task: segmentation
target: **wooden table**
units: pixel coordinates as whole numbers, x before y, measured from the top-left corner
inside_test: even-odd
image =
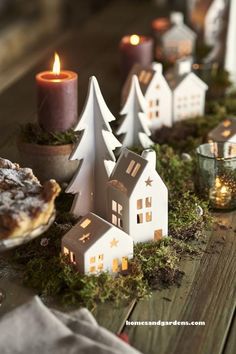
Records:
[[[151,298],[116,308],[111,304],[106,304],[99,307],[95,315],[99,323],[115,332],[125,331],[129,335],[130,343],[144,353],[193,354],[230,354],[236,351],[236,342],[235,338],[236,328],[235,310],[236,298],[235,280],[236,258],[236,213],[226,213],[216,215],[217,223],[222,225],[207,233],[207,241],[204,252],[197,258],[187,258],[182,260],[184,270],[186,274],[181,287],[152,292]],[[18,157],[15,145],[15,138],[19,124],[35,119],[35,94],[34,75],[40,70],[47,69],[55,48],[61,54],[65,67],[77,71],[79,75],[79,112],[85,99],[89,75],[97,76],[106,101],[113,113],[117,115],[119,108],[121,85],[119,75],[119,60],[117,48],[120,37],[127,33],[137,33],[148,32],[151,19],[162,13],[148,1],[127,1],[117,0],[101,13],[96,15],[77,32],[65,34],[56,47],[48,48],[46,56],[32,70],[22,77],[0,95],[0,156],[17,161]],[[2,261],[0,265],[0,285],[6,289],[7,297],[0,310],[1,315],[27,300],[32,291],[21,286],[17,275]],[[127,321],[205,321],[205,326],[128,326],[124,323]]]

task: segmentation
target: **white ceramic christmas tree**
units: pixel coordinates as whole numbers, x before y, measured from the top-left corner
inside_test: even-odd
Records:
[[[146,114],[147,104],[145,99],[142,93],[140,88],[138,79],[136,75],[133,75],[129,92],[127,99],[120,113],[121,116],[123,116],[119,127],[116,132],[119,137],[120,135],[123,147],[130,147],[142,145],[143,139],[143,135],[140,139],[140,134],[145,134],[147,137],[151,135],[151,133],[147,125],[146,120]]]
[[[70,160],[80,160],[79,168],[65,191],[68,193],[76,194],[71,210],[73,214],[78,216],[87,214],[90,211],[94,211],[101,217],[105,216],[106,210],[105,194],[106,190],[106,185],[108,178],[109,165],[116,160],[113,152],[116,148],[121,146],[120,142],[116,139],[108,122],[114,121],[115,118],[107,107],[102,95],[96,78],[94,76],[90,78],[88,93],[84,108],[75,130],[81,132],[81,136],[70,157]]]

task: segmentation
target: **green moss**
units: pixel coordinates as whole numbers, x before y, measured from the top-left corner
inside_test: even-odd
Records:
[[[72,129],[70,129],[64,132],[47,132],[42,129],[41,129],[39,125],[35,123],[28,123],[28,124],[21,126],[20,132],[20,136],[21,140],[25,142],[43,145],[58,145],[71,144],[75,143],[78,139],[78,132],[76,132]]]

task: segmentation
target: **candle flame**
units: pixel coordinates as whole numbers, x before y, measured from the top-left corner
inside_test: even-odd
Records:
[[[130,39],[130,43],[133,45],[138,45],[140,42],[140,37],[138,35],[134,34],[135,35],[131,35]]]
[[[52,70],[55,75],[60,75],[60,59],[58,54],[56,53],[55,52],[54,59],[53,70]]]

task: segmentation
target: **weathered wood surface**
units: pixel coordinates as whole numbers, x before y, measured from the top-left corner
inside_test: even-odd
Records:
[[[197,258],[182,259],[183,267],[186,274],[181,287],[168,289],[154,292],[151,298],[137,303],[133,302],[125,306],[116,308],[111,304],[105,304],[99,307],[95,313],[98,322],[116,333],[124,330],[130,335],[130,343],[145,353],[176,354],[183,353],[202,354],[230,354],[236,351],[235,336],[236,322],[233,318],[236,295],[235,290],[236,248],[236,213],[219,214],[216,218],[221,224],[231,225],[231,230],[219,226],[208,234],[208,242],[205,246],[205,252]],[[147,1],[126,1],[118,0],[102,12],[94,17],[77,32],[71,33],[47,50],[43,60],[39,54],[39,63],[31,70],[0,95],[0,155],[17,161],[17,156],[14,138],[19,124],[34,120],[36,111],[34,75],[39,71],[50,67],[54,49],[62,55],[63,67],[77,71],[79,75],[79,111],[80,113],[86,95],[88,79],[92,74],[97,76],[106,100],[113,113],[117,115],[119,110],[120,94],[119,59],[117,46],[122,35],[129,33],[148,33],[150,21],[161,13]],[[0,309],[0,315],[8,311],[26,300],[31,295],[31,291],[18,285],[19,281],[3,270],[0,274],[0,286],[5,287],[8,294],[7,300]],[[154,320],[205,321],[206,325],[202,327],[163,327],[155,326],[131,327],[125,325],[125,320],[134,321]]]
[[[129,320],[134,321],[152,320],[153,321],[204,321],[206,326],[180,326],[152,327],[146,326],[138,327],[126,327],[125,330],[129,335],[132,344],[145,353],[187,353],[191,352],[195,354],[223,353],[223,350],[226,345],[229,329],[235,308],[236,298],[235,280],[236,258],[236,238],[235,232],[236,222],[235,213],[229,213],[227,214],[218,214],[216,219],[219,224],[210,234],[207,246],[201,258],[197,259],[183,261],[183,268],[186,273],[184,280],[180,288],[170,289],[159,292],[155,292],[150,300],[140,301],[135,308]],[[231,335],[230,349],[235,346],[232,330]]]

